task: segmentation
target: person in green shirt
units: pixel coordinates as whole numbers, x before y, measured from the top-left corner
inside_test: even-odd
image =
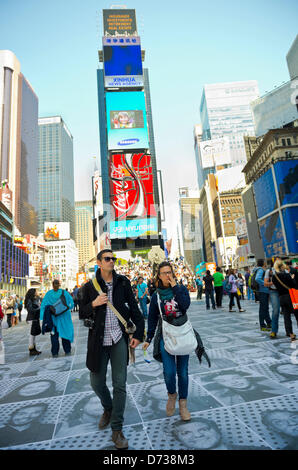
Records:
[[[215,292],[216,304],[216,306],[220,308],[222,307],[223,287],[224,276],[223,275],[219,266],[218,268],[217,266],[216,271],[213,275]]]

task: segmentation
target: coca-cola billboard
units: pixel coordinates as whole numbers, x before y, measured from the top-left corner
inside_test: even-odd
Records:
[[[154,206],[153,185],[153,178],[151,162],[151,156],[143,153],[135,154],[112,154],[110,158],[110,167],[109,171],[110,177],[110,196],[111,204],[114,210],[114,216],[116,220],[122,220],[128,218],[137,218],[156,217],[156,210]]]

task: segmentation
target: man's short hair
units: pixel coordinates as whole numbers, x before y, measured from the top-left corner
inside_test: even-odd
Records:
[[[101,261],[104,254],[107,253],[113,253],[111,249],[104,249],[100,251],[97,255],[97,260]]]
[[[258,259],[257,261],[257,265],[258,267],[262,267],[264,264],[264,259]]]
[[[60,281],[58,279],[54,279],[52,283],[53,287],[55,285],[60,285]]]

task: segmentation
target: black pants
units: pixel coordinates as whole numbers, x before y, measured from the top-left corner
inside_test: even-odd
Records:
[[[216,303],[217,307],[221,307],[222,305],[223,289],[223,287],[221,286],[215,286],[215,293]]]
[[[298,311],[296,311],[293,307],[291,299],[289,294],[285,294],[285,295],[280,296],[280,304],[282,308],[284,316],[284,321],[286,333],[288,335],[293,334],[292,323],[291,316],[292,312],[295,316],[298,325]]]
[[[7,318],[8,328],[12,327],[12,319],[11,321],[12,314],[10,313],[5,315],[7,316]]]
[[[237,302],[238,308],[240,311],[241,307],[239,297],[237,293],[238,292],[234,292],[230,294],[230,298],[229,309],[230,310],[232,309],[233,301],[234,297],[235,298]]]
[[[202,295],[203,287],[201,286],[197,286],[197,299],[202,299]]]

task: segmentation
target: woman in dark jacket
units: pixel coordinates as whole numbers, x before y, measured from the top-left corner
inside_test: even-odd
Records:
[[[157,291],[152,296],[149,310],[147,339],[142,348],[146,350],[153,339],[157,325],[158,329],[155,339],[155,346],[159,346],[163,365],[163,369],[164,377],[168,393],[168,401],[166,407],[166,413],[168,417],[174,415],[177,396],[176,389],[176,373],[178,376],[179,410],[181,418],[186,421],[190,420],[191,416],[187,408],[188,382],[188,369],[189,355],[177,356],[171,355],[165,350],[164,343],[161,331],[161,318],[158,305],[157,292],[160,298],[161,309],[163,314],[163,319],[177,326],[184,323],[182,317],[186,316],[186,312],[190,305],[190,297],[187,288],[182,285],[178,285],[171,264],[165,261],[160,264],[157,271],[156,280]]]
[[[289,289],[293,288],[297,288],[296,284],[289,273],[285,272],[287,266],[281,260],[277,260],[274,265],[275,274],[273,274],[272,281],[278,291],[280,300],[280,304],[283,310],[285,327],[286,333],[291,339],[291,341],[295,341],[297,336],[293,333],[291,317],[292,312],[295,316],[298,325],[298,312],[293,307],[291,299],[289,292]]]
[[[38,355],[42,353],[36,349],[36,337],[41,333],[40,320],[40,302],[36,289],[32,288],[27,291],[25,298],[24,305],[27,310],[28,314],[25,320],[31,322],[31,327],[29,339],[29,352],[30,356]]]

